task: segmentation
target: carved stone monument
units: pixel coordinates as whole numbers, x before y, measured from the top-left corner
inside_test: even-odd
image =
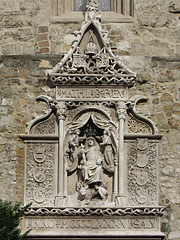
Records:
[[[101,16],[98,10],[96,1],[88,1],[87,2],[87,11],[80,31],[75,33],[76,37],[71,49],[55,67],[47,73],[47,85],[56,89],[56,100],[46,96],[39,96],[36,101],[44,101],[49,108],[44,115],[30,122],[27,127],[27,134],[21,136],[25,141],[25,203],[33,202],[27,213],[23,223],[23,230],[32,229],[29,235],[30,238],[47,239],[69,237],[101,237],[105,238],[114,237],[121,239],[127,238],[136,239],[142,238],[147,239],[163,239],[164,235],[160,231],[160,218],[163,214],[164,208],[158,205],[158,142],[161,137],[158,133],[154,123],[137,109],[137,104],[142,100],[148,100],[144,97],[138,96],[133,99],[128,99],[128,89],[134,85],[136,75],[114,56],[109,46],[108,32],[102,30],[100,22]]]

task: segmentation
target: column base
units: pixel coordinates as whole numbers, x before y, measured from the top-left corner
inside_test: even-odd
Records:
[[[62,196],[56,196],[55,199],[55,206],[64,206],[66,203],[66,196],[60,195]]]
[[[121,196],[115,196],[114,200],[115,202],[115,206],[126,206],[127,204],[127,200],[126,196],[125,196],[119,195]]]

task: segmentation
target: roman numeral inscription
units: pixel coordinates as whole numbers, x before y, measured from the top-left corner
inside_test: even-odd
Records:
[[[154,218],[155,219],[101,219],[90,219],[86,218],[84,219],[74,218],[58,219],[60,218],[48,219],[36,219],[28,218],[30,219],[25,219],[24,225],[25,224],[26,229],[38,230],[47,229],[47,230],[62,229],[70,230],[77,229],[84,229],[89,230],[93,229],[100,230],[113,230],[117,231],[121,230],[143,229],[145,230],[158,229],[158,220]]]

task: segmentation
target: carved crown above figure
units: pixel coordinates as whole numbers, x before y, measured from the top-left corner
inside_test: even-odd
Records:
[[[117,236],[130,237],[129,233],[133,230],[131,238],[136,240],[138,235],[151,237],[153,230],[160,240],[164,237],[159,228],[159,221],[164,212],[164,208],[158,205],[158,140],[161,138],[154,123],[150,119],[148,114],[143,114],[141,110],[137,108],[137,104],[143,101],[147,101],[146,97],[139,96],[129,99],[128,94],[128,88],[133,86],[136,75],[114,56],[109,46],[108,33],[101,28],[101,15],[98,9],[96,0],[87,0],[87,8],[80,32],[75,32],[76,38],[71,49],[55,67],[47,73],[48,77],[47,84],[56,89],[56,96],[54,100],[48,96],[40,96],[35,100],[45,102],[47,106],[44,115],[36,118],[28,124],[26,134],[20,137],[25,138],[25,204],[32,201],[32,208],[28,210],[23,229],[32,228],[31,236],[48,237],[53,240],[53,236],[61,237],[76,235],[94,237],[94,228],[96,234],[104,238]]]

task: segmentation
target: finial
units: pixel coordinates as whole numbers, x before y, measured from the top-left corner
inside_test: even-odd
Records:
[[[96,24],[100,23],[101,15],[98,9],[98,0],[87,0],[86,5],[85,21],[86,22],[90,20],[95,22]]]
[[[87,0],[86,5],[86,10],[89,11],[95,10],[98,11],[98,7],[97,0]]]

